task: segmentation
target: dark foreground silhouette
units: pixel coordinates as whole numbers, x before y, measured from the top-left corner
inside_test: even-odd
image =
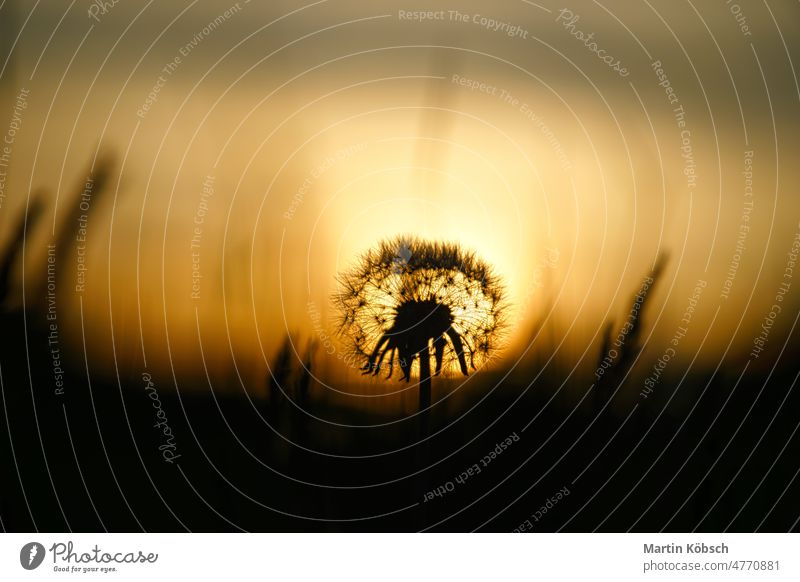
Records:
[[[777,348],[769,365],[748,366],[730,356],[718,370],[668,370],[646,398],[639,395],[642,379],[654,362],[637,362],[639,333],[647,318],[646,298],[629,330],[627,347],[610,360],[601,382],[591,372],[571,372],[571,363],[555,360],[544,366],[553,348],[532,331],[533,350],[514,370],[500,367],[473,375],[457,393],[455,380],[442,380],[433,392],[433,407],[420,430],[421,415],[405,419],[331,403],[313,377],[315,357],[311,348],[298,357],[286,345],[275,357],[263,396],[247,396],[233,379],[225,389],[210,390],[203,376],[178,378],[178,390],[171,376],[104,377],[87,366],[82,345],[63,345],[55,361],[48,319],[47,285],[27,290],[24,309],[13,283],[26,226],[23,220],[0,260],[2,411],[0,513],[3,529],[10,531],[319,531],[513,531],[660,531],[797,531],[800,512],[799,397],[796,389],[798,340],[793,330],[780,357]],[[27,232],[35,228],[40,210],[34,204],[27,217]],[[598,340],[599,368],[613,339]],[[57,252],[71,253],[67,235]],[[656,283],[661,268],[650,274]]]

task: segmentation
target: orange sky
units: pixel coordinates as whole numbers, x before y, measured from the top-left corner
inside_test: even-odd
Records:
[[[800,97],[790,75],[785,50],[767,18],[753,15],[757,58],[723,7],[704,8],[705,24],[664,2],[657,15],[643,7],[610,6],[638,37],[619,34],[619,23],[595,5],[576,2],[581,28],[594,31],[609,53],[623,55],[631,75],[623,79],[600,63],[548,13],[527,5],[491,7],[491,18],[521,25],[531,38],[509,37],[472,22],[407,23],[398,17],[396,3],[338,3],[298,12],[258,32],[290,7],[243,5],[176,63],[175,56],[229,5],[157,7],[132,21],[140,8],[122,2],[97,23],[70,12],[45,51],[41,50],[67,4],[56,2],[35,11],[23,32],[3,84],[3,110],[10,114],[20,89],[31,91],[13,146],[0,222],[5,233],[30,189],[47,188],[50,205],[47,227],[68,215],[76,182],[82,182],[98,146],[117,155],[118,174],[107,197],[92,208],[88,226],[87,286],[81,297],[87,322],[105,328],[112,320],[119,351],[131,354],[140,344],[140,321],[151,366],[198,369],[198,317],[205,356],[212,364],[232,347],[238,360],[256,376],[288,329],[305,337],[318,335],[307,305],[319,306],[325,333],[331,334],[329,300],[338,273],[378,240],[403,233],[460,242],[494,265],[506,282],[515,323],[509,357],[525,348],[531,323],[551,300],[561,322],[572,329],[568,345],[579,354],[610,317],[619,321],[659,249],[669,252],[670,262],[650,312],[655,355],[673,335],[697,280],[708,282],[681,350],[690,355],[709,332],[702,358],[717,359],[733,337],[733,349],[747,350],[752,333],[770,310],[798,227],[797,115],[790,115]],[[735,253],[745,207],[745,154],[752,150],[752,206],[743,253],[727,298],[721,295]],[[679,102],[671,104],[650,63],[660,60]],[[29,242],[29,257],[41,257],[50,234],[42,231]],[[95,345],[99,362],[108,361],[110,342]],[[688,138],[697,179],[686,174]],[[468,3],[459,9],[472,15],[490,11]],[[196,298],[192,298],[192,274],[202,273]],[[776,15],[783,26],[796,29],[798,20]],[[684,106],[686,126],[680,126],[674,107]],[[18,23],[30,8],[17,4]],[[203,181],[214,185],[203,196]]]

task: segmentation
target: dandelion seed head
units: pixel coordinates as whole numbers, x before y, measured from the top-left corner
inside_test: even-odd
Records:
[[[504,326],[505,299],[501,282],[489,266],[474,254],[453,243],[432,242],[411,237],[399,237],[383,241],[362,255],[353,268],[339,275],[339,290],[333,299],[339,315],[339,330],[357,356],[363,360],[365,372],[376,374],[386,368],[390,376],[396,364],[408,381],[413,361],[419,362],[420,354],[429,354],[435,361],[436,373],[467,372],[480,368],[499,350]]]

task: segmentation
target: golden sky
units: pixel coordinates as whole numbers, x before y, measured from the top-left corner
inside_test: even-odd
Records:
[[[305,338],[333,334],[330,301],[338,274],[379,240],[401,234],[459,242],[493,264],[507,286],[513,324],[507,357],[511,363],[528,345],[534,320],[552,308],[568,353],[577,357],[594,344],[606,320],[620,321],[660,250],[670,258],[646,318],[654,355],[672,338],[698,281],[707,283],[680,351],[688,359],[703,344],[700,360],[716,361],[723,350],[747,351],[778,290],[800,222],[797,155],[799,89],[789,62],[798,60],[798,4],[743,5],[738,13],[724,3],[616,2],[530,3],[269,2],[123,2],[102,12],[91,4],[6,2],[0,10],[3,32],[2,112],[11,124],[20,91],[29,91],[13,142],[0,217],[0,232],[7,232],[30,192],[45,188],[49,206],[43,226],[26,247],[33,278],[54,226],[71,213],[76,185],[84,181],[97,151],[113,153],[117,165],[111,188],[88,215],[86,288],[65,301],[82,302],[85,320],[102,332],[94,344],[98,362],[109,362],[111,323],[116,350],[135,369],[143,344],[149,365],[199,371],[198,331],[204,356],[214,369],[234,355],[246,373],[257,377],[288,330]],[[776,326],[790,326],[798,308],[795,288]],[[601,53],[625,65],[625,76],[602,60]],[[64,306],[64,319],[79,323],[79,312]],[[321,324],[314,323],[308,304],[321,313]],[[193,274],[203,275],[193,297]],[[432,11],[421,22],[415,11]]]

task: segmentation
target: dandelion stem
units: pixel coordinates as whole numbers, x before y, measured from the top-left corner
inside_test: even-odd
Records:
[[[419,397],[419,403],[420,411],[426,414],[426,410],[431,406],[431,384],[430,353],[427,344],[419,353],[419,366],[420,374]]]

